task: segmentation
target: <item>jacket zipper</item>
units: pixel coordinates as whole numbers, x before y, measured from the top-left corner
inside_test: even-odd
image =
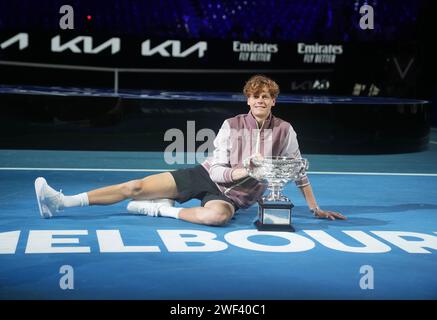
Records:
[[[266,121],[265,119],[260,129],[257,121],[257,127],[258,131],[256,145],[256,153],[259,153],[260,143],[260,134],[263,127]],[[236,184],[224,190],[226,191],[222,192],[225,194],[223,195],[227,195],[231,190],[247,181],[250,177],[251,176],[249,176],[244,179]]]

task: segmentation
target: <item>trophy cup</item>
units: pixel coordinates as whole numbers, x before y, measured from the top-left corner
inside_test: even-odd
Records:
[[[252,161],[257,170],[261,170],[259,174],[268,185],[269,193],[261,198],[258,202],[258,220],[254,223],[259,231],[287,231],[294,232],[295,230],[292,225],[291,213],[294,206],[290,199],[281,193],[287,182],[297,180],[304,176],[309,164],[307,160],[302,158],[298,159],[277,156],[275,157],[267,157],[260,159],[253,159]],[[249,169],[249,174],[252,172]]]

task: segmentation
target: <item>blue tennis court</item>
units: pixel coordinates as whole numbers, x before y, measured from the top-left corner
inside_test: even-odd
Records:
[[[71,208],[48,220],[40,218],[35,197],[33,182],[37,176],[44,176],[52,186],[68,195],[173,169],[163,161],[163,154],[158,152],[109,152],[14,150],[0,150],[0,299],[144,299],[148,300],[271,299],[437,299],[437,279],[435,275],[437,264],[437,131],[432,132],[428,151],[387,155],[334,155],[304,154],[310,161],[309,175],[319,204],[323,208],[341,212],[349,218],[345,221],[331,221],[313,218],[307,209],[303,198],[293,183],[286,186],[286,194],[294,202],[293,221],[296,233],[258,232],[253,224],[257,216],[257,205],[239,211],[227,227],[213,227],[191,224],[180,220],[132,215],[126,212],[126,202],[110,206]],[[197,200],[191,200],[182,206],[194,206]]]

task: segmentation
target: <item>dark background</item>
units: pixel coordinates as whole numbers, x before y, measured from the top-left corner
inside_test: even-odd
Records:
[[[318,96],[371,96],[429,100],[430,104],[373,105],[370,100],[369,105],[281,104],[275,111],[277,115],[291,122],[297,131],[304,152],[337,153],[409,152],[426,149],[429,139],[429,127],[437,125],[437,111],[432,107],[436,98],[435,63],[432,28],[435,11],[433,1],[302,1],[217,1],[195,0],[138,1],[68,1],[74,10],[74,30],[61,30],[59,26],[60,8],[65,1],[0,1],[0,44],[20,32],[29,36],[29,46],[21,51],[16,44],[0,50],[0,61],[13,61],[58,65],[138,69],[143,72],[119,72],[119,90],[205,91],[204,101],[171,101],[79,96],[25,95],[7,92],[0,95],[0,148],[15,148],[109,150],[163,150],[163,132],[170,128],[184,129],[188,120],[196,120],[198,131],[205,126],[217,131],[223,120],[248,109],[243,102],[208,102],[207,92],[230,92],[239,94],[247,78],[256,72],[266,74],[278,82],[283,94]],[[111,90],[114,86],[113,72],[46,68],[0,64],[0,85],[14,87],[43,86],[49,93],[55,86]],[[203,58],[193,54],[184,57],[141,56],[141,44],[149,38],[154,47],[167,40],[180,41],[182,51],[203,40],[209,44]],[[121,38],[120,51],[113,55],[109,48],[97,54],[84,53],[80,41],[81,54],[70,51],[51,52],[51,40],[59,34],[63,43],[81,36],[92,37],[94,48],[112,38]],[[297,45],[302,42],[308,44],[342,45],[343,53],[336,56],[335,63],[307,64],[297,52]],[[268,62],[261,61],[243,62],[232,49],[233,41],[276,44],[279,49]],[[359,8],[365,4],[373,6],[375,18],[373,30],[361,30]],[[353,91],[358,84],[366,87],[360,91]],[[371,92],[371,86],[378,88],[378,93]]]

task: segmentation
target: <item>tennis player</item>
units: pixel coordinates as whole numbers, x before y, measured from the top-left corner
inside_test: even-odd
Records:
[[[50,218],[66,208],[99,205],[108,205],[130,199],[126,210],[133,214],[181,219],[192,223],[219,226],[225,226],[240,208],[247,208],[254,204],[264,193],[267,187],[262,175],[262,170],[258,170],[255,159],[266,156],[282,156],[294,158],[301,158],[297,136],[291,124],[277,117],[272,114],[279,92],[279,87],[275,81],[263,75],[255,75],[246,82],[243,91],[247,99],[249,110],[247,114],[240,114],[224,121],[214,141],[214,153],[202,163],[193,167],[151,175],[143,178],[101,188],[78,194],[67,196],[49,186],[46,180],[41,176],[35,180],[36,196],[41,217]],[[339,219],[347,218],[338,212],[322,210],[317,203],[308,177],[304,175],[301,179],[295,181],[296,186],[301,190],[310,211],[316,218]],[[188,208],[174,206],[174,202],[183,203],[193,198],[201,200],[200,206]]]

